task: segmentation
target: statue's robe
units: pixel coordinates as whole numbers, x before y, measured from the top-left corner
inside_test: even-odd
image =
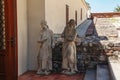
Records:
[[[45,29],[47,30],[41,31],[41,33],[39,37],[39,41],[38,41],[40,44],[40,48],[37,59],[38,59],[38,72],[42,70],[48,70],[46,71],[52,70],[52,51],[53,37],[53,32],[49,29]]]
[[[65,28],[62,34],[62,38],[64,38],[63,48],[62,49],[62,59],[63,57],[62,64],[62,68],[67,70],[71,69],[69,70],[75,70],[76,71],[77,70],[77,66],[76,53],[76,49],[75,40],[77,36],[76,30],[75,27],[72,27],[69,26],[65,27]]]

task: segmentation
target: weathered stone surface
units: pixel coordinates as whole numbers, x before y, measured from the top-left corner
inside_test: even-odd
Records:
[[[110,80],[110,77],[108,67],[107,65],[97,65],[97,78],[96,76],[97,79],[95,80]]]
[[[120,80],[120,66],[119,68],[120,64],[120,61],[116,60],[111,60],[109,57],[109,65],[111,76],[112,79],[110,80]]]
[[[84,79],[85,80],[96,80],[96,70],[94,69],[87,69],[86,72]]]
[[[118,37],[118,33],[116,28],[114,24],[113,26],[113,22],[111,18],[97,18],[96,27],[96,31],[97,29],[98,36],[106,36],[108,38],[114,37],[114,38]]]

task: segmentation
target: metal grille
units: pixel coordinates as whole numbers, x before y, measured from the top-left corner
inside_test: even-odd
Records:
[[[4,1],[5,0],[0,0],[0,50],[3,49],[5,49],[5,10],[4,7],[5,9]]]

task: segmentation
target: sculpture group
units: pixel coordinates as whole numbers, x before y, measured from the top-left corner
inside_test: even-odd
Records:
[[[76,40],[77,35],[75,27],[76,27],[75,21],[72,18],[68,23],[64,29],[63,34],[62,32],[61,38],[65,39],[64,40],[62,47],[62,72],[60,73],[71,75],[76,73],[77,71],[77,66],[76,51],[75,38]],[[43,75],[47,75],[51,73],[52,69],[52,48],[53,48],[55,44],[54,43],[54,39],[52,30],[50,30],[48,26],[46,21],[41,21],[41,33],[40,33],[38,42],[40,45],[40,49],[37,57],[38,63],[37,75],[38,74]]]

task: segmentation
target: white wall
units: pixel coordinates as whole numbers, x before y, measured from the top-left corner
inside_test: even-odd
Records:
[[[85,6],[85,1],[82,5],[83,11],[83,20],[81,21],[83,21],[87,18],[88,18],[89,13],[88,15],[88,13],[90,9],[89,8]],[[86,0],[82,0],[84,1]]]
[[[37,57],[39,46],[37,42],[39,36],[40,30],[40,24],[41,20],[45,19],[45,5],[44,0],[28,0],[28,52],[29,56],[28,54],[29,57],[28,62],[28,66],[29,70],[36,70],[37,66]]]
[[[18,28],[18,75],[20,75],[27,71],[27,63],[28,65],[27,61],[28,57],[27,50],[27,10],[26,1],[28,0],[17,0],[17,20],[18,26],[17,24]]]
[[[65,18],[66,12],[65,14],[66,9],[65,0],[59,1],[61,0],[45,0],[45,18],[48,24],[50,29],[52,29],[54,33],[61,33],[63,30],[66,23],[66,16]]]
[[[87,9],[84,4],[83,4],[81,0],[61,0],[63,1],[57,0],[45,0],[45,18],[47,21],[50,28],[51,29],[52,29],[54,33],[61,33],[63,30],[66,24],[66,3],[69,7],[69,19],[75,19],[75,12],[77,9],[78,19],[77,17],[78,21],[77,19],[78,25],[84,21],[87,17],[86,13],[87,14],[88,13]],[[82,22],[80,18],[81,8],[83,8],[83,17]]]

